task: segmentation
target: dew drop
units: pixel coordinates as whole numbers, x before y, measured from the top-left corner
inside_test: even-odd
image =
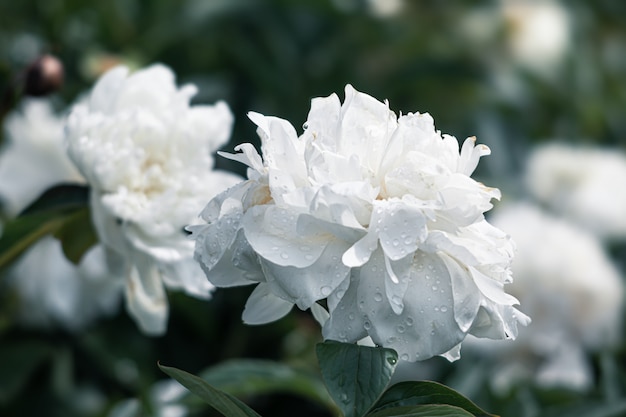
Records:
[[[410,360],[409,359],[409,355],[405,353],[406,354],[402,354],[401,356],[401,360],[406,361]]]
[[[374,294],[374,300],[377,302],[381,302],[383,298],[381,293],[378,292]]]
[[[285,252],[282,252],[280,256],[281,256],[281,258],[286,260],[287,259],[289,258],[289,254]]]
[[[369,330],[371,327],[371,323],[369,321],[365,321],[363,325],[365,330]]]
[[[412,326],[414,322],[414,321],[412,317],[407,317],[405,320],[406,325],[408,326]]]
[[[349,402],[348,401],[348,397],[346,393],[341,393],[340,396],[340,400],[345,403]]]
[[[441,306],[440,311],[444,313],[448,311],[448,308],[445,306]]]
[[[355,317],[353,313],[351,313],[348,315],[348,319],[350,320],[354,320]]]
[[[332,291],[332,288],[328,286],[322,286],[320,290],[322,295],[324,296],[328,296]]]
[[[345,291],[343,290],[338,290],[336,293],[336,297],[340,299],[345,295]]]
[[[434,307],[434,311],[437,312],[439,312],[440,308],[439,310],[439,307]]]
[[[435,285],[433,285],[432,288],[433,291],[437,291],[438,289],[439,288]]]
[[[405,327],[402,325],[398,325],[396,328],[397,332],[402,334],[403,333],[405,332]]]
[[[399,241],[396,239],[395,238],[392,242],[392,244],[395,248],[396,247],[399,245]]]

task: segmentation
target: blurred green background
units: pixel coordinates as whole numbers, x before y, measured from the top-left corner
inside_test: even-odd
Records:
[[[65,65],[65,84],[53,97],[60,111],[86,92],[105,69],[120,62],[138,68],[160,61],[175,70],[179,84],[190,82],[198,86],[197,104],[226,100],[235,114],[235,127],[227,151],[242,142],[258,143],[253,125],[245,115],[251,110],[284,118],[299,128],[306,119],[311,98],[336,93],[342,98],[346,83],[381,100],[387,99],[395,112],[430,112],[439,130],[461,139],[475,135],[492,149],[492,156],[483,161],[477,175],[496,187],[514,184],[527,152],[534,144],[556,139],[625,148],[626,137],[626,2],[619,0],[544,2],[559,5],[566,17],[566,32],[535,33],[541,41],[528,52],[516,44],[527,16],[505,11],[504,1],[403,1],[399,12],[382,0],[390,10],[378,10],[370,0],[116,0],[100,1],[56,0],[0,1],[0,88],[7,88],[24,67],[42,53],[55,54]],[[156,367],[157,361],[195,373],[227,359],[241,357],[282,360],[315,371],[314,344],[320,338],[317,324],[299,310],[274,324],[253,328],[241,324],[240,313],[251,288],[218,290],[210,303],[171,293],[171,314],[167,336],[156,338],[143,337],[124,311],[77,334],[54,330],[44,333],[21,329],[11,324],[11,300],[4,296],[0,302],[0,416],[105,416],[117,401],[130,397],[142,398],[147,405],[151,384],[166,377]],[[569,392],[547,392],[531,389],[500,399],[481,389],[477,401],[489,411],[507,416],[568,415],[564,410],[624,393],[624,351],[612,358],[615,374],[610,386],[598,386],[585,397]],[[289,394],[266,394],[247,399],[263,416],[330,415],[322,406]],[[431,373],[445,383],[460,370],[437,357]],[[243,166],[217,157],[217,167],[243,173]],[[596,358],[596,365],[600,370],[603,358]],[[212,415],[203,409],[195,415]]]

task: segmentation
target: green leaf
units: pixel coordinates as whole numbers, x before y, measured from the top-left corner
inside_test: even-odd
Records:
[[[460,408],[449,405],[438,405],[428,405],[408,406],[387,408],[367,415],[367,417],[472,417],[472,414]]]
[[[0,269],[12,262],[34,243],[45,235],[58,233],[61,238],[64,251],[70,260],[77,261],[93,242],[92,238],[93,228],[84,229],[84,218],[89,215],[84,212],[88,206],[88,188],[81,185],[73,185],[65,184],[50,188],[28,207],[16,218],[6,223],[0,237]],[[78,236],[77,230],[85,234],[74,241],[74,235]],[[81,229],[74,229],[80,225]]]
[[[61,228],[66,216],[56,217],[52,217],[47,213],[39,213],[20,217],[6,224],[0,237],[0,268],[4,267],[12,262],[34,243],[45,235],[52,234]]]
[[[316,350],[323,378],[330,394],[346,417],[361,417],[369,410],[379,397],[389,382],[397,364],[397,353],[392,349],[368,347],[329,340],[316,346]]]
[[[212,367],[202,372],[200,377],[213,386],[238,397],[257,395],[275,392],[282,392],[296,394],[333,410],[335,406],[319,376],[277,362],[257,360],[232,360]]]
[[[0,347],[0,386],[0,404],[5,404],[13,398],[21,390],[38,366],[51,356],[52,350],[49,346],[38,341],[25,341],[8,344]]]
[[[430,404],[451,405],[465,410],[474,416],[481,417],[493,417],[493,415],[486,412],[480,408],[471,401],[456,391],[446,386],[436,382],[428,381],[408,381],[396,384],[391,387],[382,395],[377,403],[374,407],[375,411],[381,410],[392,407],[412,406]]]
[[[75,184],[59,184],[48,189],[42,194],[32,203],[20,213],[20,216],[24,215],[28,215],[36,213],[56,211],[70,211],[87,206],[89,202],[89,188],[83,185]]]
[[[87,206],[67,216],[64,221],[62,226],[53,235],[61,241],[63,251],[67,259],[77,265],[85,253],[99,241],[91,219],[91,212]]]
[[[260,417],[260,415],[235,397],[229,394],[215,388],[201,378],[178,369],[158,364],[159,368],[168,375],[176,380],[211,406],[224,415],[228,417]]]

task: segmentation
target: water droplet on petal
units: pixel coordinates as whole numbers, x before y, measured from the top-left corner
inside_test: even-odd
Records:
[[[282,252],[280,256],[282,257],[280,258],[287,260],[285,259],[289,259],[289,254],[285,252]]]
[[[322,295],[324,296],[328,296],[332,291],[332,288],[328,286],[322,286],[320,290]]]
[[[354,320],[355,317],[353,313],[351,313],[348,315],[348,319],[350,320]]]
[[[378,292],[374,294],[374,300],[377,302],[381,302],[383,298],[381,293]]]
[[[406,354],[402,354],[400,358],[402,359],[400,360],[407,361],[409,360],[409,355],[405,353]]]
[[[438,289],[438,287],[434,285],[433,284],[432,289],[433,291],[437,291]]]
[[[404,333],[405,331],[405,327],[402,325],[398,325],[396,328],[397,332],[400,333]]]
[[[440,309],[440,311],[444,313],[448,311],[448,308],[445,306],[441,306]]]
[[[306,260],[312,260],[314,258],[313,255],[309,254],[306,254],[305,257]]]
[[[371,327],[371,323],[369,321],[365,321],[363,325],[365,330],[369,330]]]
[[[396,247],[400,244],[399,243],[398,239],[394,239],[392,242],[393,246]]]
[[[406,325],[408,326],[412,326],[414,322],[414,321],[412,317],[407,317],[405,320]]]

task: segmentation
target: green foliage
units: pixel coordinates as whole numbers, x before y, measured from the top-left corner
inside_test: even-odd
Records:
[[[159,364],[159,368],[168,375],[176,380],[192,392],[197,395],[208,404],[227,417],[261,417],[255,411],[233,396],[215,388],[202,379],[186,372],[175,368],[164,366]]]
[[[88,205],[88,190],[85,186],[73,185],[59,185],[48,190],[30,205],[15,219],[6,224],[0,238],[0,269],[12,262],[34,243],[44,236],[51,234],[61,240],[64,252],[71,262],[77,263],[85,252],[96,242],[96,236],[91,223]]]
[[[396,384],[391,387],[383,394],[374,407],[374,412],[389,408],[429,404],[451,405],[462,409],[477,417],[493,417],[493,415],[488,413],[481,409],[468,399],[457,392],[446,386],[436,382],[428,381],[408,381]]]
[[[295,368],[282,363],[271,361],[238,359],[223,362],[204,371],[200,374],[201,378],[211,385],[237,397],[254,396],[276,392],[291,393],[306,398],[331,410],[334,406],[323,383],[319,377],[311,372]]]
[[[346,417],[363,417],[380,396],[390,380],[396,367],[398,359],[397,353],[391,349],[363,346],[329,340],[315,346],[320,366],[321,373],[330,394]]]
[[[419,406],[391,407],[368,415],[368,417],[471,417],[472,414],[460,408],[448,405],[423,405]]]

